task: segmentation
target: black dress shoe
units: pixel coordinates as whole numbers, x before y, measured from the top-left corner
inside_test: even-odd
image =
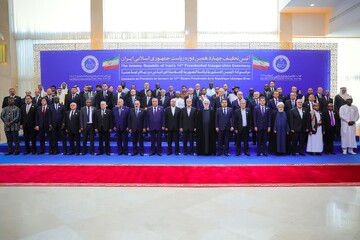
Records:
[[[260,156],[260,153],[257,153],[257,156]]]
[[[239,156],[240,156],[240,154],[242,153],[238,152],[234,155]]]
[[[162,153],[160,152],[157,153],[158,156],[162,156]]]
[[[119,156],[123,154],[123,152],[118,152],[118,154]]]
[[[128,152],[126,151],[122,153],[125,155],[128,155]]]
[[[336,153],[334,152],[332,152],[329,154],[336,155]]]
[[[81,155],[79,154],[81,153],[76,153],[77,156]]]
[[[135,156],[139,154],[136,152],[135,152],[131,154],[131,156]]]
[[[106,152],[106,155],[109,156],[111,155],[110,152]]]
[[[292,156],[296,156],[296,153],[292,153]]]
[[[249,152],[245,152],[246,157],[247,156],[250,156]]]
[[[36,153],[36,151],[32,151],[32,155],[35,155]]]
[[[54,155],[58,155],[59,153],[59,151],[55,151],[54,154]]]
[[[175,156],[176,154],[177,156],[181,154],[179,152],[175,152]]]
[[[144,156],[144,153],[142,152],[141,151],[140,156]]]
[[[268,156],[268,155],[265,151],[263,154],[264,156]]]
[[[189,154],[186,152],[184,152],[185,157],[187,155]]]
[[[97,156],[102,155],[103,155],[103,152],[100,152],[96,154]]]
[[[306,155],[303,153],[299,153],[299,155],[304,156]]]
[[[66,153],[64,150],[63,155],[67,155],[67,151]]]
[[[155,152],[152,152],[148,155],[151,156],[155,155]]]
[[[167,152],[167,155],[172,155],[172,152]]]
[[[94,155],[94,152],[92,151],[89,153],[92,155]]]
[[[217,156],[221,156],[223,154],[221,153],[217,153]]]
[[[15,151],[14,154],[15,155],[19,155],[20,152],[19,151]]]
[[[82,152],[82,155],[86,155],[88,153],[86,152]]]
[[[224,155],[226,156],[230,156],[229,153],[225,152]]]
[[[23,155],[27,155],[30,154],[30,151],[26,152],[24,152]]]
[[[41,151],[37,153],[37,155],[41,155],[45,153],[44,151]]]
[[[74,155],[75,153],[76,152],[72,152],[68,153],[68,155]]]
[[[5,156],[9,155],[13,155],[13,152],[8,152],[4,154]]]

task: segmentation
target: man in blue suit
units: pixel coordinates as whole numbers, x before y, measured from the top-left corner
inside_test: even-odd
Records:
[[[40,132],[39,133],[40,146],[40,150],[38,153],[39,155],[45,153],[45,142],[46,138],[50,139],[49,132],[50,113],[50,109],[48,105],[47,104],[47,100],[44,96],[41,100],[41,106],[38,107],[36,112],[35,125],[35,130]]]
[[[117,137],[118,155],[128,155],[128,123],[129,111],[130,107],[124,106],[124,100],[120,98],[120,99],[117,100],[117,106],[116,106],[112,109],[113,113],[114,121],[114,130],[116,133]]]
[[[259,98],[259,101],[260,105],[254,108],[254,129],[257,133],[257,156],[260,156],[261,152],[262,152],[264,156],[268,156],[267,152],[266,147],[267,136],[270,131],[270,108],[266,106],[265,105],[265,97],[263,96]]]
[[[160,157],[162,154],[162,142],[161,140],[162,132],[164,129],[164,112],[163,107],[159,106],[158,105],[158,99],[153,97],[152,102],[152,106],[147,109],[147,131],[150,131],[151,140],[151,144],[150,155],[155,155],[156,152]]]
[[[222,99],[221,104],[221,108],[220,106],[217,110],[216,108],[215,123],[215,127],[216,131],[218,134],[218,154],[216,155],[220,156],[224,153],[225,156],[229,156],[229,146],[230,132],[234,131],[233,124],[233,112],[232,108],[228,107],[227,108],[228,100],[226,99]]]
[[[128,124],[129,134],[130,132],[132,136],[133,146],[133,153],[130,155],[134,156],[138,154],[138,143],[139,141],[139,145],[140,155],[143,156],[144,154],[144,146],[143,135],[146,131],[146,111],[142,108],[140,108],[140,102],[139,100],[135,100],[134,104],[134,108],[131,108],[130,111],[129,115]]]

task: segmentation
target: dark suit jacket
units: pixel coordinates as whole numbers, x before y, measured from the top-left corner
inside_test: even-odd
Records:
[[[331,120],[330,115],[328,110],[326,110],[322,112],[323,126],[324,127],[323,131],[328,131],[332,129],[331,122]],[[334,111],[333,110],[334,122],[335,123],[334,127],[337,128],[340,126],[336,123],[338,123],[339,117],[338,113],[337,113]]]
[[[72,94],[68,94],[67,96],[66,94],[65,101],[65,109],[66,111],[70,110],[70,105],[73,101],[74,102],[77,104],[77,110],[81,109],[81,103],[82,101],[80,95],[76,94],[74,99],[72,99]]]
[[[266,106],[265,105],[265,110],[264,117],[262,114],[260,105],[254,108],[253,117],[254,128],[257,127],[259,131],[260,130],[267,130],[268,126],[269,128],[271,123],[270,114],[270,108]]]
[[[198,99],[195,93],[192,95],[192,107],[197,108],[197,103]],[[189,97],[189,95],[185,97],[184,100],[184,101],[186,105],[186,101]]]
[[[121,111],[121,115],[119,115],[119,106],[118,108],[117,106],[112,109],[114,121],[114,127],[121,130],[121,131],[125,131],[127,129],[128,125],[128,120],[130,109],[129,107],[123,106]]]
[[[146,89],[143,89],[139,91],[139,95],[140,99],[141,99],[146,96],[146,92],[151,89],[144,90]]]
[[[171,101],[170,97],[166,96],[165,95],[164,101],[164,105],[162,102],[161,97],[162,96],[158,97],[158,102],[160,107],[161,106],[165,109],[170,106],[170,99]]]
[[[162,89],[161,87],[158,92],[157,89],[153,90],[152,91],[152,97],[158,98],[160,96],[160,92]]]
[[[238,99],[237,99],[233,101],[232,100],[231,106],[233,110],[234,111],[241,108],[240,107],[240,106],[238,102]]]
[[[170,95],[170,92],[168,92],[164,95],[170,98],[171,100],[171,98],[175,98],[176,97],[175,92],[174,90],[172,93],[172,95]]]
[[[113,93],[109,91],[106,92],[105,99],[104,96],[104,92],[103,90],[96,92],[95,101],[95,108],[96,106],[99,110],[100,108],[100,104],[102,101],[106,101],[107,107],[107,109],[111,110],[113,106]]]
[[[320,111],[325,112],[323,111],[327,111],[327,107],[329,103],[333,103],[333,99],[331,98],[330,97],[327,101],[327,99],[325,96],[319,100],[320,107]]]
[[[85,129],[87,125],[88,121],[87,111],[87,107],[85,106],[81,108],[80,113],[80,128],[81,128]],[[90,107],[92,111],[91,112],[92,123],[94,124],[95,112],[96,114],[97,109],[94,107],[92,106]]]
[[[50,125],[53,127],[60,127],[64,124],[65,124],[64,118],[65,116],[65,109],[64,105],[60,104],[59,104],[57,112],[55,109],[55,105],[54,104],[49,107],[50,113]]]
[[[157,130],[159,131],[163,129],[161,128],[164,127],[164,111],[163,107],[159,106],[155,108],[157,109],[156,113],[154,113],[154,106],[153,108],[152,106],[147,109],[147,115],[146,113],[147,119],[147,129],[148,127],[150,131]]]
[[[67,132],[72,133],[79,133],[80,125],[80,112],[79,110],[75,110],[74,114],[71,116],[71,120],[70,117],[70,115],[71,111],[66,111],[65,118],[65,127],[67,131]]]
[[[303,107],[302,109],[303,115],[302,119],[297,108],[292,109],[290,112],[290,130],[292,130],[296,132],[305,132],[308,128],[308,116],[309,112],[307,108]]]
[[[17,96],[14,96],[15,100],[15,106],[16,106],[20,108],[21,108],[21,97]],[[8,107],[8,98],[11,96],[7,96],[5,97],[4,97],[2,105],[2,109],[4,109],[7,105]]]
[[[141,107],[144,108],[144,109],[149,107],[152,106],[152,98],[151,96],[148,102],[147,100],[147,96],[142,98],[140,104],[141,102]]]
[[[47,105],[45,114],[42,114],[42,110],[43,106],[41,106],[37,107],[36,116],[35,125],[42,129],[49,129],[50,119],[50,107]]]
[[[178,131],[180,127],[180,112],[181,112],[180,108],[176,107],[175,108],[175,112],[173,117],[172,113],[171,106],[170,106],[166,108],[164,112],[165,128],[167,128],[169,132],[170,131]]]
[[[288,114],[293,107],[292,108],[292,104],[291,99],[287,99],[289,100],[286,100],[284,104],[285,106],[284,105],[285,109],[284,109]],[[294,108],[298,107],[296,105],[296,100],[294,100]],[[288,117],[290,116],[288,115],[287,115]]]
[[[240,132],[242,132],[243,126],[242,111],[241,109],[237,109],[234,113],[234,128]],[[252,129],[252,123],[251,110],[248,108],[245,109],[246,113],[246,120],[248,129]]]
[[[33,101],[32,99],[33,104],[35,104],[37,106],[41,106],[41,97],[40,96],[38,97],[33,97]]]
[[[132,98],[133,97],[129,96],[126,101],[126,106],[128,106],[130,108],[134,108],[134,104],[133,103]],[[140,98],[139,97],[135,97],[135,100],[139,100],[140,102]]]
[[[109,132],[113,127],[113,115],[111,110],[107,109],[106,108],[105,113],[102,118],[101,113],[102,109],[97,109],[97,110],[95,113],[94,129],[97,129],[98,131],[102,130],[106,132]]]
[[[117,104],[118,98],[119,100],[119,96],[120,94],[120,98],[124,100],[124,105],[126,105],[127,98],[127,94],[126,94],[123,92],[120,93],[116,92],[117,93],[113,93],[113,106],[116,106]]]
[[[146,129],[146,112],[143,108],[139,108],[139,112],[137,117],[135,111],[135,108],[131,108],[129,113],[128,124],[128,128],[132,130],[133,132],[138,131],[142,132],[145,127]]]
[[[226,107],[227,111],[226,116],[223,112],[223,108],[221,107],[220,107],[216,109],[215,116],[215,128],[219,128],[219,130],[224,131],[222,130],[230,131],[230,128],[234,126],[233,121],[233,111],[231,107]]]
[[[213,105],[213,109],[216,111],[219,107],[223,107],[221,105],[220,97],[216,97],[214,100]],[[226,99],[227,101],[227,106],[230,107],[231,105],[231,104],[228,98],[223,97],[223,99]]]
[[[188,116],[186,107],[185,107],[181,109],[180,114],[180,128],[182,128],[184,132],[185,131],[194,131],[195,128],[196,130],[196,118],[197,112],[196,108],[191,107],[190,116]]]
[[[20,109],[21,113],[21,115],[20,124],[24,126],[35,127],[35,120],[37,108],[35,104],[32,104],[29,110],[28,114],[26,114],[26,105],[22,105]]]
[[[277,111],[277,107],[275,103],[275,99],[274,98],[270,99],[267,103],[268,107],[270,108],[271,112],[273,112]],[[277,100],[277,104],[279,102],[283,102],[282,101],[279,97]]]

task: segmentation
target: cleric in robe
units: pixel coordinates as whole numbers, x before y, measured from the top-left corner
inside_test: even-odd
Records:
[[[203,102],[204,109],[201,109],[198,113],[196,127],[197,131],[196,142],[196,151],[197,155],[215,155],[216,153],[216,143],[215,120],[215,116],[214,111],[210,109],[210,102],[207,98]]]
[[[274,132],[276,135],[276,154],[279,155],[285,155],[286,153],[286,146],[287,134],[288,136],[290,130],[287,118],[286,112],[284,112],[284,103],[280,101],[277,105],[277,107],[278,111],[273,115],[275,119],[274,122]]]
[[[340,129],[341,137],[341,145],[343,152],[343,154],[347,154],[347,152],[351,154],[357,154],[352,149],[357,148],[356,137],[356,123],[359,119],[359,112],[357,107],[353,105],[352,104],[353,100],[350,96],[346,101],[346,105],[341,106],[339,110],[339,114],[341,121],[341,131]]]

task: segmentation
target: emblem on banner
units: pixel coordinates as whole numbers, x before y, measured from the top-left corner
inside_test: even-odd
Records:
[[[287,56],[281,55],[279,55],[275,57],[273,61],[273,67],[276,72],[281,73],[285,73],[290,67],[290,61]]]
[[[89,55],[83,58],[81,62],[81,66],[84,72],[89,73],[93,73],[97,70],[99,66],[99,62],[97,58],[95,56]]]

